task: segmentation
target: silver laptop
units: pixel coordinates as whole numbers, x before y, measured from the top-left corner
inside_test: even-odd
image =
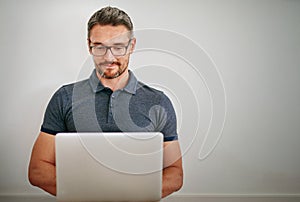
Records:
[[[161,197],[162,178],[163,146],[163,137],[161,133],[139,133],[60,133],[56,135],[56,167],[57,189],[57,200],[62,202],[73,201],[133,201],[159,201]]]

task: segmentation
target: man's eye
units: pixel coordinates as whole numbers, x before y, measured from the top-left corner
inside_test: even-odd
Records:
[[[121,50],[125,47],[113,47],[114,50]]]
[[[94,48],[98,49],[96,50],[105,50],[107,48],[103,46],[98,46]]]

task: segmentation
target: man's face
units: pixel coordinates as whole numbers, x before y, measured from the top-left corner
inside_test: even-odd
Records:
[[[103,56],[93,56],[93,58],[98,76],[105,78],[110,79],[116,78],[126,71],[128,70],[128,66],[130,54],[132,53],[135,45],[135,39],[131,40],[129,31],[125,26],[121,25],[116,26],[106,25],[94,25],[90,32],[90,37],[88,41],[89,47],[95,46],[101,48],[102,46],[113,47],[110,51],[109,48]],[[111,51],[113,49],[117,51],[119,47],[123,47],[128,45],[125,55],[121,56],[114,56]],[[90,47],[90,53],[92,54],[92,50]]]

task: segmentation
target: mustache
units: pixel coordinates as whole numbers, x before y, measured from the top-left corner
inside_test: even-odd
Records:
[[[112,64],[120,66],[121,64],[119,62],[111,61],[106,61],[98,64],[101,66],[102,65],[108,65]]]

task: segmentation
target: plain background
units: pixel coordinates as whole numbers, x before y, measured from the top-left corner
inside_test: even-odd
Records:
[[[0,75],[1,110],[0,121],[0,194],[39,194],[44,192],[29,185],[27,178],[27,168],[32,146],[39,132],[45,108],[51,96],[60,86],[77,80],[80,71],[88,56],[86,44],[86,24],[91,14],[100,8],[109,4],[125,10],[131,16],[136,29],[154,28],[173,31],[185,36],[203,48],[210,55],[217,67],[225,87],[227,114],[221,138],[217,145],[207,158],[199,160],[199,150],[204,139],[204,134],[201,129],[184,156],[185,179],[183,189],[177,194],[223,195],[300,195],[300,189],[300,123],[300,2],[295,0],[283,1],[257,1],[197,1],[157,1],[101,1],[91,0],[47,1],[29,0],[25,1],[9,0],[0,0],[0,42],[1,46]],[[180,125],[195,125],[194,120],[179,116]],[[184,114],[185,107],[179,107],[181,102],[174,99],[175,107],[179,115]],[[191,101],[186,110],[196,109],[195,102]],[[200,117],[209,117],[204,109]],[[196,134],[184,134],[184,128],[180,132],[187,137]],[[172,89],[181,86],[179,81]],[[197,89],[196,83],[192,88]]]

